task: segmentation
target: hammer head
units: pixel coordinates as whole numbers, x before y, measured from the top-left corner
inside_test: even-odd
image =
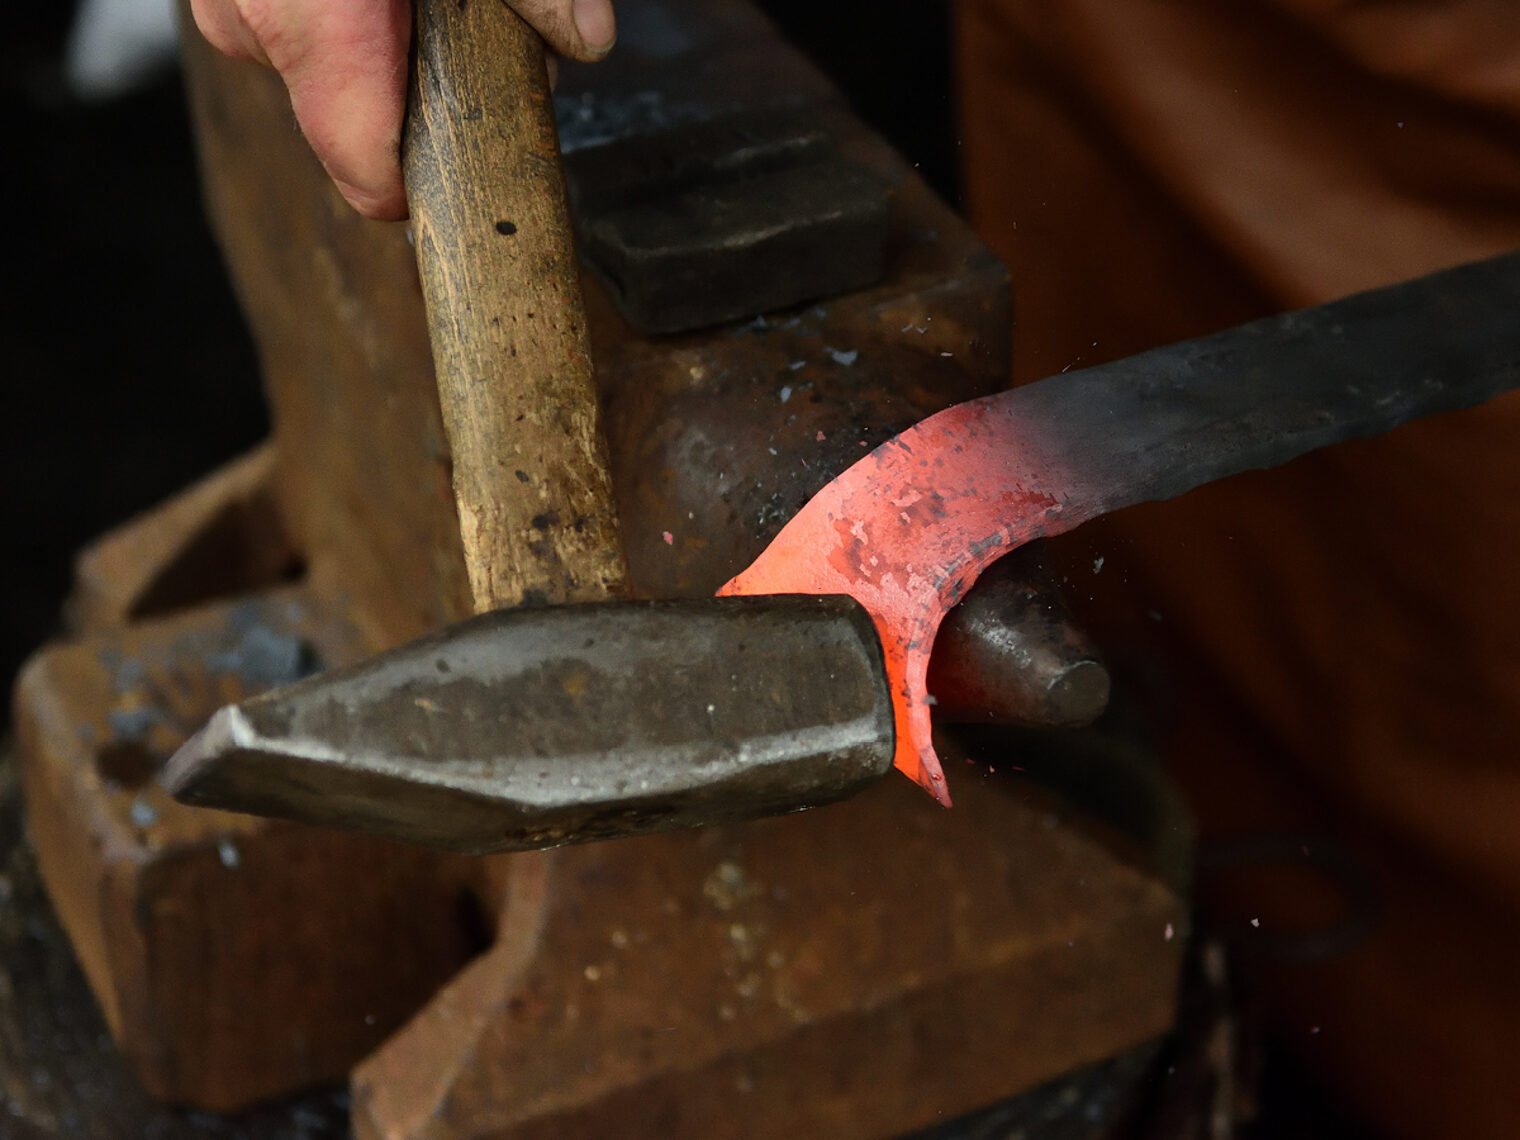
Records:
[[[531,849],[803,810],[846,797],[890,771],[894,750],[893,711],[878,637],[867,612],[849,597],[785,596],[568,606],[492,612],[360,663],[224,708],[172,758],[163,776],[172,794],[189,803],[377,833],[451,850],[475,853]]]

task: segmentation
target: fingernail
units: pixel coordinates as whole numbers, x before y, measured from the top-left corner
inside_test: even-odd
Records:
[[[616,29],[614,13],[611,0],[573,0],[572,14],[578,34],[588,49],[599,55],[604,55],[612,49],[616,39]]]

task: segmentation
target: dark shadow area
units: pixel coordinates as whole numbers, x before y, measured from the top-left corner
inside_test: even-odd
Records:
[[[257,442],[268,431],[253,350],[201,212],[182,91],[174,74],[127,98],[96,105],[78,105],[65,92],[57,66],[71,5],[24,5],[15,12],[0,59],[0,120],[14,165],[4,184],[9,218],[0,337],[6,348],[0,382],[0,528],[7,553],[0,565],[0,680],[7,688],[23,658],[58,628],[73,555],[89,539],[161,500]]]
[[[906,156],[931,186],[954,207],[959,201],[959,158],[951,80],[951,4],[938,0],[911,0],[894,4],[820,3],[815,0],[757,0],[789,40],[798,46],[844,91],[857,114]]]

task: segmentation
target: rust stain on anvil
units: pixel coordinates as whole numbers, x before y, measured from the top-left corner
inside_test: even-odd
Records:
[[[1006,393],[954,406],[927,419],[877,448],[822,489],[783,529],[753,564],[721,588],[719,594],[809,593],[853,595],[871,613],[881,638],[893,694],[897,735],[896,766],[946,805],[951,802],[942,767],[933,748],[926,678],[933,643],[942,620],[990,563],[1026,541],[1078,525],[1063,499],[1049,489],[1065,483],[1056,471],[1031,469],[1028,458],[1032,453]]]

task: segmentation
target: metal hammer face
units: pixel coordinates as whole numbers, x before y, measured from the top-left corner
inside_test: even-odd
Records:
[[[171,793],[185,802],[361,830],[471,854],[530,849],[804,810],[849,796],[889,772],[894,752],[893,713],[879,641],[867,611],[847,597],[785,596],[547,607],[489,613],[361,663],[223,709],[173,757],[163,777]]]

